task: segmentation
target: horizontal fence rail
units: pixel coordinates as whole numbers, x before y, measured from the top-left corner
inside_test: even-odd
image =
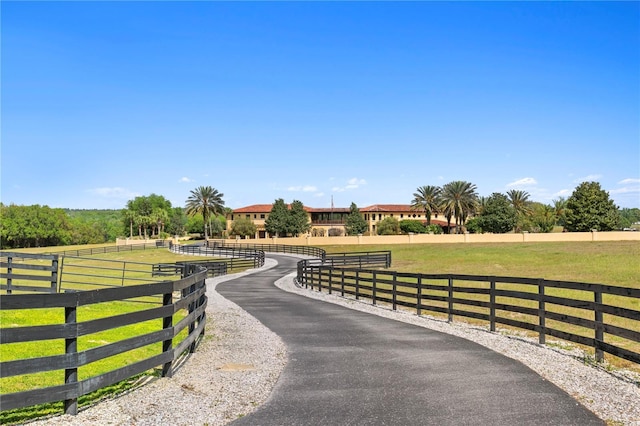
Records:
[[[264,265],[265,261],[265,256],[264,251],[250,248],[222,247],[209,247],[205,245],[181,245],[171,244],[170,249],[172,252],[186,255],[216,257],[226,258],[227,270],[254,268],[258,268]],[[192,263],[190,260],[188,263]]]
[[[62,339],[63,352],[39,357],[7,360],[6,351],[0,364],[0,379],[5,380],[17,376],[61,370],[62,382],[44,387],[0,395],[0,406],[2,411],[23,408],[35,405],[63,401],[65,414],[76,414],[80,397],[156,368],[161,368],[161,376],[171,377],[174,363],[187,354],[195,351],[196,345],[205,332],[207,298],[205,280],[208,272],[202,267],[193,267],[191,275],[175,280],[52,294],[12,294],[0,296],[0,311],[6,318],[12,311],[25,310],[35,311],[46,310],[48,314],[63,318],[63,322],[43,325],[11,326],[1,325],[0,345],[46,342],[48,346],[55,346],[55,341]],[[151,348],[147,356],[100,374],[80,379],[79,370],[91,363],[107,360],[140,348]],[[103,306],[111,303],[126,303],[136,308],[110,316],[92,317],[89,312],[98,305]],[[102,342],[98,334],[133,325],[135,331],[121,340]],[[151,325],[138,334],[136,326],[144,322]],[[95,346],[95,342],[100,340],[102,344]]]
[[[640,289],[597,284],[528,278],[445,274],[420,274],[381,270],[341,267],[303,260],[298,263],[297,284],[307,288],[362,299],[370,300],[372,304],[385,304],[395,310],[399,307],[415,310],[418,315],[427,312],[447,315],[449,321],[458,316],[489,322],[490,330],[495,331],[496,323],[539,333],[539,344],[545,344],[546,335],[594,348],[596,361],[602,362],[606,353],[640,364],[640,354],[637,349],[640,343],[640,310],[636,309],[640,301]]]
[[[12,294],[13,291],[54,293],[57,291],[59,260],[59,255],[44,255],[24,253],[4,252],[0,252],[0,290],[5,290],[7,294]]]
[[[89,256],[97,254],[127,252],[143,250],[149,250],[161,248],[169,248],[171,241],[169,240],[155,240],[154,242],[141,244],[117,245],[98,247],[76,249],[72,249],[50,252],[54,254],[76,256]]]
[[[207,247],[213,248],[222,247],[259,250],[265,252],[280,253],[310,256],[319,258],[323,258],[326,254],[325,250],[317,247],[309,246],[290,245],[268,244],[236,243],[232,243],[225,240],[214,240],[207,242]]]

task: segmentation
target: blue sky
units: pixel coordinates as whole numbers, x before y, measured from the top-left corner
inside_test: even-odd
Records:
[[[598,181],[619,207],[640,207],[640,2],[19,2],[1,1],[1,202],[71,208],[124,208],[128,199],[153,193],[165,196],[175,206],[183,206],[193,188],[209,185],[223,193],[227,207],[298,200],[311,207],[342,207],[411,202],[417,187],[465,180],[476,184],[480,196],[515,189],[526,190],[534,201],[549,203],[560,196],[568,197],[581,181]]]

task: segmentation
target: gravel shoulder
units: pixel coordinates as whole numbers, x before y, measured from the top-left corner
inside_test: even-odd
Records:
[[[31,422],[38,425],[224,425],[251,412],[267,400],[287,362],[287,350],[281,339],[258,321],[236,305],[220,296],[215,290],[218,283],[237,278],[236,274],[207,280],[208,287],[207,328],[205,337],[194,354],[174,372],[173,378],[154,379],[138,388],[80,411],[77,416],[60,416]],[[353,300],[299,288],[294,285],[292,274],[279,280],[276,284],[281,289],[378,315],[466,338],[521,362],[564,390],[609,424],[640,426],[640,375],[626,371],[611,371],[584,362],[585,354],[580,351],[551,346],[540,346],[534,341],[519,335],[503,332],[491,333],[485,328],[471,326],[456,322],[450,323],[427,316],[418,316],[409,312],[397,311]],[[250,273],[257,273],[275,266],[276,262],[267,258],[265,266]]]

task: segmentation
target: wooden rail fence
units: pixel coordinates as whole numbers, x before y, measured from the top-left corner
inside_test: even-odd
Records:
[[[16,292],[0,296],[0,312],[5,318],[11,311],[26,310],[33,312],[41,309],[65,319],[63,323],[23,326],[1,324],[0,345],[46,342],[53,347],[56,340],[64,340],[64,352],[45,356],[7,360],[5,355],[0,362],[0,379],[4,380],[12,377],[54,371],[64,371],[63,382],[44,387],[0,395],[1,411],[23,408],[40,404],[62,401],[65,413],[76,414],[80,397],[155,368],[161,368],[161,375],[171,377],[174,363],[187,354],[194,352],[198,341],[205,331],[207,298],[205,281],[208,271],[200,265],[191,265],[183,270],[185,276],[174,280],[91,289],[84,291],[68,290],[64,293],[48,294],[56,291],[54,284],[46,288],[47,294],[40,294],[44,287],[20,285],[21,294],[17,294],[18,287],[8,283],[3,286]],[[78,370],[88,364],[108,359],[141,348],[149,349],[151,345],[157,345],[146,352],[151,354],[134,362],[94,376],[79,379]],[[137,324],[156,320],[150,331],[133,332],[121,340],[108,342],[79,351],[79,340],[103,332]],[[38,272],[57,272],[57,255],[31,255],[5,252],[1,254],[3,267],[11,270],[2,274],[3,279],[16,280],[15,267],[17,257],[44,262],[51,270],[39,267]],[[79,321],[79,310],[110,302],[137,305],[135,311]],[[42,275],[35,275],[37,282]],[[23,282],[29,277],[21,276]],[[37,293],[23,293],[28,290]]]
[[[489,322],[491,332],[496,330],[496,323],[539,333],[539,343],[544,344],[547,335],[594,348],[596,361],[602,362],[606,353],[640,364],[640,353],[635,348],[640,347],[640,310],[632,308],[640,304],[640,289],[587,283],[512,277],[462,275],[446,274],[420,274],[381,270],[339,267],[303,260],[298,263],[297,282],[306,288],[352,296],[356,299],[368,299],[373,304],[385,303],[396,310],[398,306],[414,309],[419,316],[424,312],[432,312],[447,315],[450,322],[455,315]]]

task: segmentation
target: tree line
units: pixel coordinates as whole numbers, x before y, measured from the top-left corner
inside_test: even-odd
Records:
[[[563,231],[582,232],[594,230],[605,231],[628,228],[633,224],[640,221],[640,209],[619,209],[597,182],[584,182],[577,186],[569,198],[560,197],[554,200],[552,205],[531,201],[529,192],[521,190],[510,190],[505,194],[496,192],[487,197],[479,197],[474,184],[464,181],[454,181],[441,187],[428,185],[417,188],[411,205],[413,209],[424,211],[429,226],[431,215],[442,214],[447,221],[447,229],[451,229],[452,220],[455,224],[455,232],[484,233],[530,232],[545,233],[550,232],[557,226],[561,226]]]
[[[605,231],[628,228],[640,221],[640,208],[619,209],[597,182],[581,183],[568,198],[557,198],[551,205],[530,201],[530,194],[521,190],[510,190],[506,194],[494,193],[487,197],[478,196],[476,185],[465,181],[453,181],[441,187],[428,185],[418,187],[411,202],[412,209],[425,213],[426,221],[404,220],[388,217],[377,224],[376,232],[380,234],[462,232],[551,232],[557,225],[568,231]],[[184,207],[175,207],[161,195],[140,196],[128,201],[122,210],[75,210],[36,205],[29,206],[0,204],[0,249],[12,248],[102,243],[115,241],[116,237],[141,238],[167,238],[174,235],[199,234],[205,238],[225,236],[226,216],[232,211],[224,205],[223,194],[211,186],[200,186],[190,192]],[[311,227],[302,202],[294,200],[289,207],[282,199],[276,199],[265,223],[266,232],[279,236],[294,236],[308,233]],[[368,226],[355,203],[351,203],[350,212],[345,221],[346,235],[366,234]],[[257,230],[251,219],[240,218],[232,224],[230,235],[253,236]],[[440,215],[447,220],[446,228],[431,224],[431,217]]]
[[[202,236],[203,230],[213,236],[222,236],[226,226],[226,210],[220,202],[214,209],[206,201],[206,230],[205,219],[191,198],[187,200],[186,207],[173,207],[170,201],[160,195],[153,194],[146,196],[140,196],[128,201],[122,210],[95,210],[51,208],[47,206],[35,205],[28,206],[11,204],[7,205],[0,203],[0,249],[22,248],[115,242],[116,238],[132,238],[136,239],[159,238],[168,238],[175,235],[197,234]],[[191,192],[208,194],[210,187],[201,187]]]

